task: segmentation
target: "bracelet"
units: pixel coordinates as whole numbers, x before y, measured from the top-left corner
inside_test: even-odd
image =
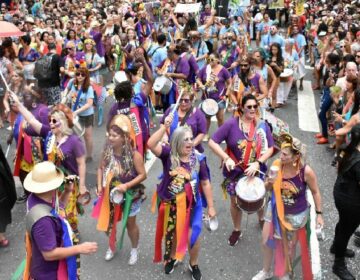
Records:
[[[321,211],[316,211],[318,210],[315,211],[317,215],[322,215],[324,213]]]
[[[256,159],[256,163],[257,162],[261,165],[264,163],[258,159]]]

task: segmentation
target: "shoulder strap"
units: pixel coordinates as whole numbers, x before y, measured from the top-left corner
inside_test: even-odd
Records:
[[[197,50],[196,59],[199,55],[200,49],[202,47],[203,43],[203,42],[204,41],[200,40],[198,49]]]
[[[156,48],[155,49],[151,54],[148,55],[151,57],[155,54],[158,49],[162,47],[161,46],[159,46]]]
[[[31,236],[31,231],[34,224],[39,220],[44,217],[49,216],[53,216],[51,213],[52,208],[49,206],[45,204],[39,204],[35,206],[27,213],[26,218],[26,230]]]
[[[180,124],[180,126],[183,126],[186,122],[193,110],[193,107],[191,107],[186,113]]]

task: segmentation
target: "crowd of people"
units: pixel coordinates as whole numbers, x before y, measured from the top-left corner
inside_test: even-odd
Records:
[[[334,155],[333,165],[339,170],[334,189],[334,198],[339,217],[331,252],[336,255],[332,270],[342,280],[356,279],[347,268],[345,258],[356,255],[347,246],[352,234],[359,240],[360,210],[360,88],[359,81],[360,59],[360,3],[356,1],[310,1],[301,4],[285,0],[283,8],[275,9],[265,1],[253,1],[245,6],[231,6],[226,17],[219,17],[217,7],[203,1],[199,11],[192,13],[175,12],[177,5],[184,1],[108,1],[36,0],[27,2],[25,7],[16,2],[2,3],[0,17],[16,26],[24,35],[1,38],[0,55],[0,127],[9,130],[8,145],[16,140],[16,155],[12,171],[2,150],[0,156],[0,248],[10,245],[5,233],[15,201],[27,203],[26,228],[26,263],[23,279],[80,279],[80,255],[97,253],[96,242],[80,242],[79,216],[84,214],[83,206],[90,202],[90,192],[87,188],[86,168],[96,153],[101,153],[97,171],[96,199],[91,216],[97,219],[97,228],[109,237],[105,260],[110,261],[121,248],[126,228],[131,244],[129,266],[138,263],[140,231],[136,218],[146,197],[144,182],[147,176],[144,165],[151,153],[161,160],[163,171],[152,200],[152,209],[158,213],[154,249],[154,262],[163,262],[165,274],[170,274],[189,250],[189,269],[194,280],[203,279],[198,262],[200,255],[200,237],[203,219],[217,220],[211,176],[204,149],[205,142],[221,162],[224,179],[221,185],[224,197],[230,196],[229,215],[234,227],[228,238],[228,246],[235,246],[242,236],[241,223],[243,213],[257,213],[262,235],[263,268],[252,279],[293,278],[293,264],[297,244],[301,249],[302,279],[313,279],[307,234],[310,218],[306,190],[310,189],[315,205],[317,230],[321,231],[324,225],[321,195],[316,174],[306,160],[305,144],[291,135],[281,119],[275,124],[268,118],[285,106],[292,89],[301,95],[304,90],[305,64],[313,68],[314,81],[312,86],[315,94],[321,94],[319,117],[321,132],[315,135],[316,144],[328,144]],[[94,125],[102,126],[104,122],[107,133],[104,147],[94,149]],[[23,187],[23,194],[16,196],[13,176],[19,177]],[[117,242],[117,224],[120,220],[122,225],[121,237]],[[210,131],[213,116],[218,126],[212,135]],[[109,113],[105,116],[105,102],[111,103]],[[158,123],[155,116],[161,111],[164,117]],[[254,204],[249,196],[261,193]]]

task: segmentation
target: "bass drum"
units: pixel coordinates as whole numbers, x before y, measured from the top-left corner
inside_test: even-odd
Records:
[[[219,106],[217,102],[213,99],[207,98],[201,103],[200,107],[201,109],[207,117],[211,117],[216,115],[217,114],[219,110]]]
[[[168,78],[164,76],[160,76],[156,78],[153,85],[153,90],[157,92],[159,92],[164,95],[170,94],[169,93],[171,89],[173,84],[171,80]]]
[[[242,177],[238,182],[235,188],[236,196],[236,201],[238,208],[249,214],[254,213],[258,211],[264,206],[265,202],[265,196],[266,192],[264,182],[258,177],[251,177],[253,178],[246,177]]]

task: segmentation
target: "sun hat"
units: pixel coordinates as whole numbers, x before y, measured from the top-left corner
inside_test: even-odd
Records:
[[[35,24],[33,17],[28,16],[27,18],[26,16],[25,23]]]
[[[62,171],[55,166],[52,162],[48,161],[44,161],[35,165],[33,169],[26,177],[24,181],[24,188],[28,191],[37,194],[48,192],[56,189],[61,186],[64,181],[64,175]]]
[[[96,21],[92,21],[90,26],[92,27],[90,28],[100,27],[100,23],[99,22],[95,20]]]

